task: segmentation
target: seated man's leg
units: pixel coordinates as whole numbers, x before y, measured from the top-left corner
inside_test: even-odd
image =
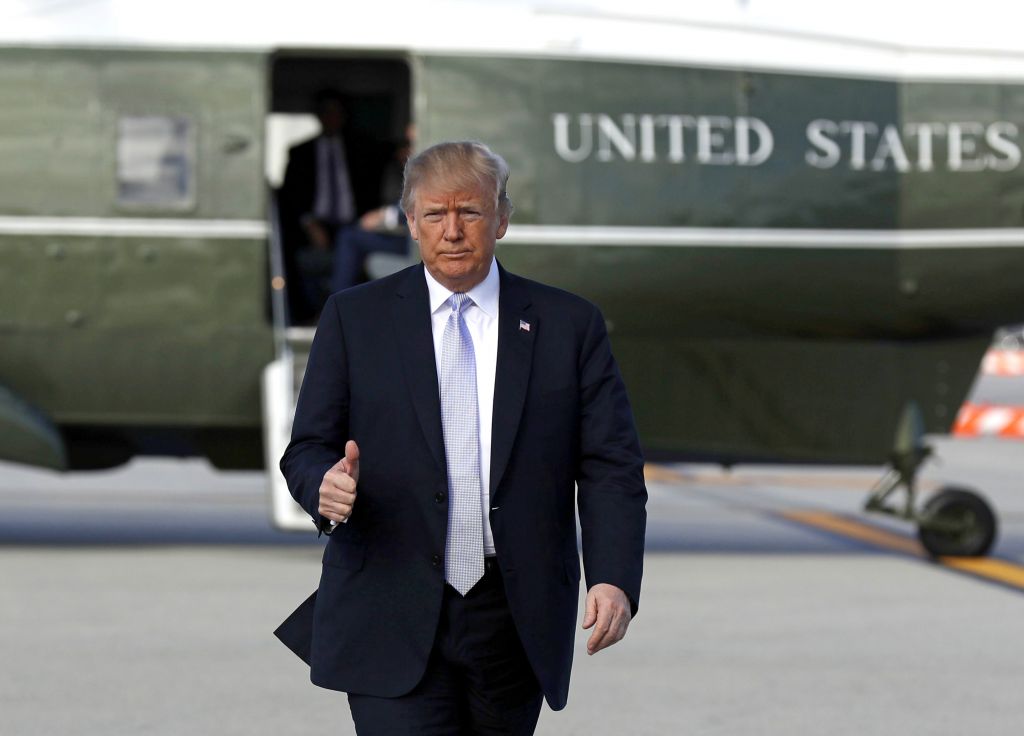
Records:
[[[356,225],[340,228],[335,240],[333,263],[330,289],[332,293],[354,286],[359,282],[363,256],[359,249],[359,244],[356,235],[362,230]]]
[[[303,312],[309,320],[318,316],[329,294],[327,291],[331,272],[331,252],[327,250],[321,250],[309,245],[297,252],[297,273],[299,282],[297,286],[303,302]],[[294,279],[289,288],[295,288]]]
[[[365,258],[369,253],[380,252],[403,254],[408,252],[408,238],[403,234],[392,234],[369,231],[357,226],[342,229],[336,241],[334,264],[331,287],[331,291],[337,291],[351,287],[360,282]]]
[[[409,239],[405,232],[397,234],[367,231],[363,231],[364,235],[361,239],[361,246],[365,254],[380,252],[404,255],[408,253]]]

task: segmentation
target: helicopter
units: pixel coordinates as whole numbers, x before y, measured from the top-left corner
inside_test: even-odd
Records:
[[[985,555],[996,537],[996,514],[977,490],[949,487],[919,505],[914,479],[929,455],[926,435],[948,432],[996,329],[1024,320],[1018,275],[1024,262],[1024,57],[976,29],[967,48],[825,31],[812,21],[795,30],[748,18],[736,7],[711,20],[679,11],[615,10],[600,2],[564,8],[535,3],[432,4],[431,15],[456,19],[444,40],[424,40],[425,10],[387,1],[359,9],[356,23],[339,7],[322,24],[299,23],[311,3],[245,9],[246,23],[232,23],[230,10],[188,1],[169,20],[113,1],[7,21],[0,36],[0,146],[0,458],[61,471],[111,467],[146,454],[206,456],[217,468],[268,468],[272,521],[281,528],[310,528],[276,471],[314,328],[291,318],[277,194],[290,145],[317,132],[308,100],[328,85],[344,95],[352,129],[383,144],[415,124],[419,145],[459,138],[483,139],[510,162],[516,214],[497,256],[509,270],[577,292],[601,307],[630,394],[645,454],[652,461],[889,464],[865,507],[913,522],[932,555]],[[415,256],[367,263],[369,277],[416,260]],[[502,28],[501,38],[480,39],[480,27]]]

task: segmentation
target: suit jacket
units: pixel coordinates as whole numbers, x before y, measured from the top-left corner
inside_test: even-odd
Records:
[[[358,216],[380,205],[380,187],[385,160],[385,150],[381,145],[360,136],[353,132],[344,132],[343,139],[347,171]],[[297,218],[313,210],[316,193],[318,136],[289,148],[288,161],[280,192],[281,210]]]
[[[322,528],[326,520],[318,514],[319,487],[324,474],[342,456],[346,440],[354,439],[360,447],[360,475],[353,514],[327,538],[319,589],[278,630],[279,637],[311,665],[311,680],[318,686],[391,698],[409,692],[423,676],[438,624],[443,592],[448,486],[427,288],[421,263],[383,279],[332,295],[322,313],[298,400],[292,438],[280,464],[292,494]],[[597,308],[580,297],[511,274],[500,267],[499,331],[492,432],[489,516],[510,609],[525,650],[550,707],[562,709],[567,699],[577,613],[580,561],[577,549],[576,510],[578,505],[587,585],[610,582],[626,592],[635,614],[640,596],[647,499],[640,451],[626,392],[611,352],[603,318]]]

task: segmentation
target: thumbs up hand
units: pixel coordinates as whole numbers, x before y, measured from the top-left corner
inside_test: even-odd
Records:
[[[345,445],[345,456],[326,472],[319,489],[319,503],[318,510],[320,514],[331,521],[346,522],[355,503],[359,471],[359,449],[356,441],[350,440]]]
[[[345,457],[339,463],[342,467],[344,473],[350,476],[354,483],[358,483],[359,469],[359,449],[357,444],[354,440],[350,440],[346,443],[345,450]]]

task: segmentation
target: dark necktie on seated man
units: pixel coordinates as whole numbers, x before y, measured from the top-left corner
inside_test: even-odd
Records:
[[[317,219],[330,228],[332,236],[336,235],[338,228],[352,223],[356,215],[355,201],[342,141],[339,136],[321,138],[317,170],[317,187],[314,213]]]
[[[333,139],[328,139],[327,152],[327,173],[326,178],[327,182],[327,219],[329,223],[334,224],[339,222],[340,210],[338,197],[339,193],[337,170],[337,162],[335,154],[335,148]]]

